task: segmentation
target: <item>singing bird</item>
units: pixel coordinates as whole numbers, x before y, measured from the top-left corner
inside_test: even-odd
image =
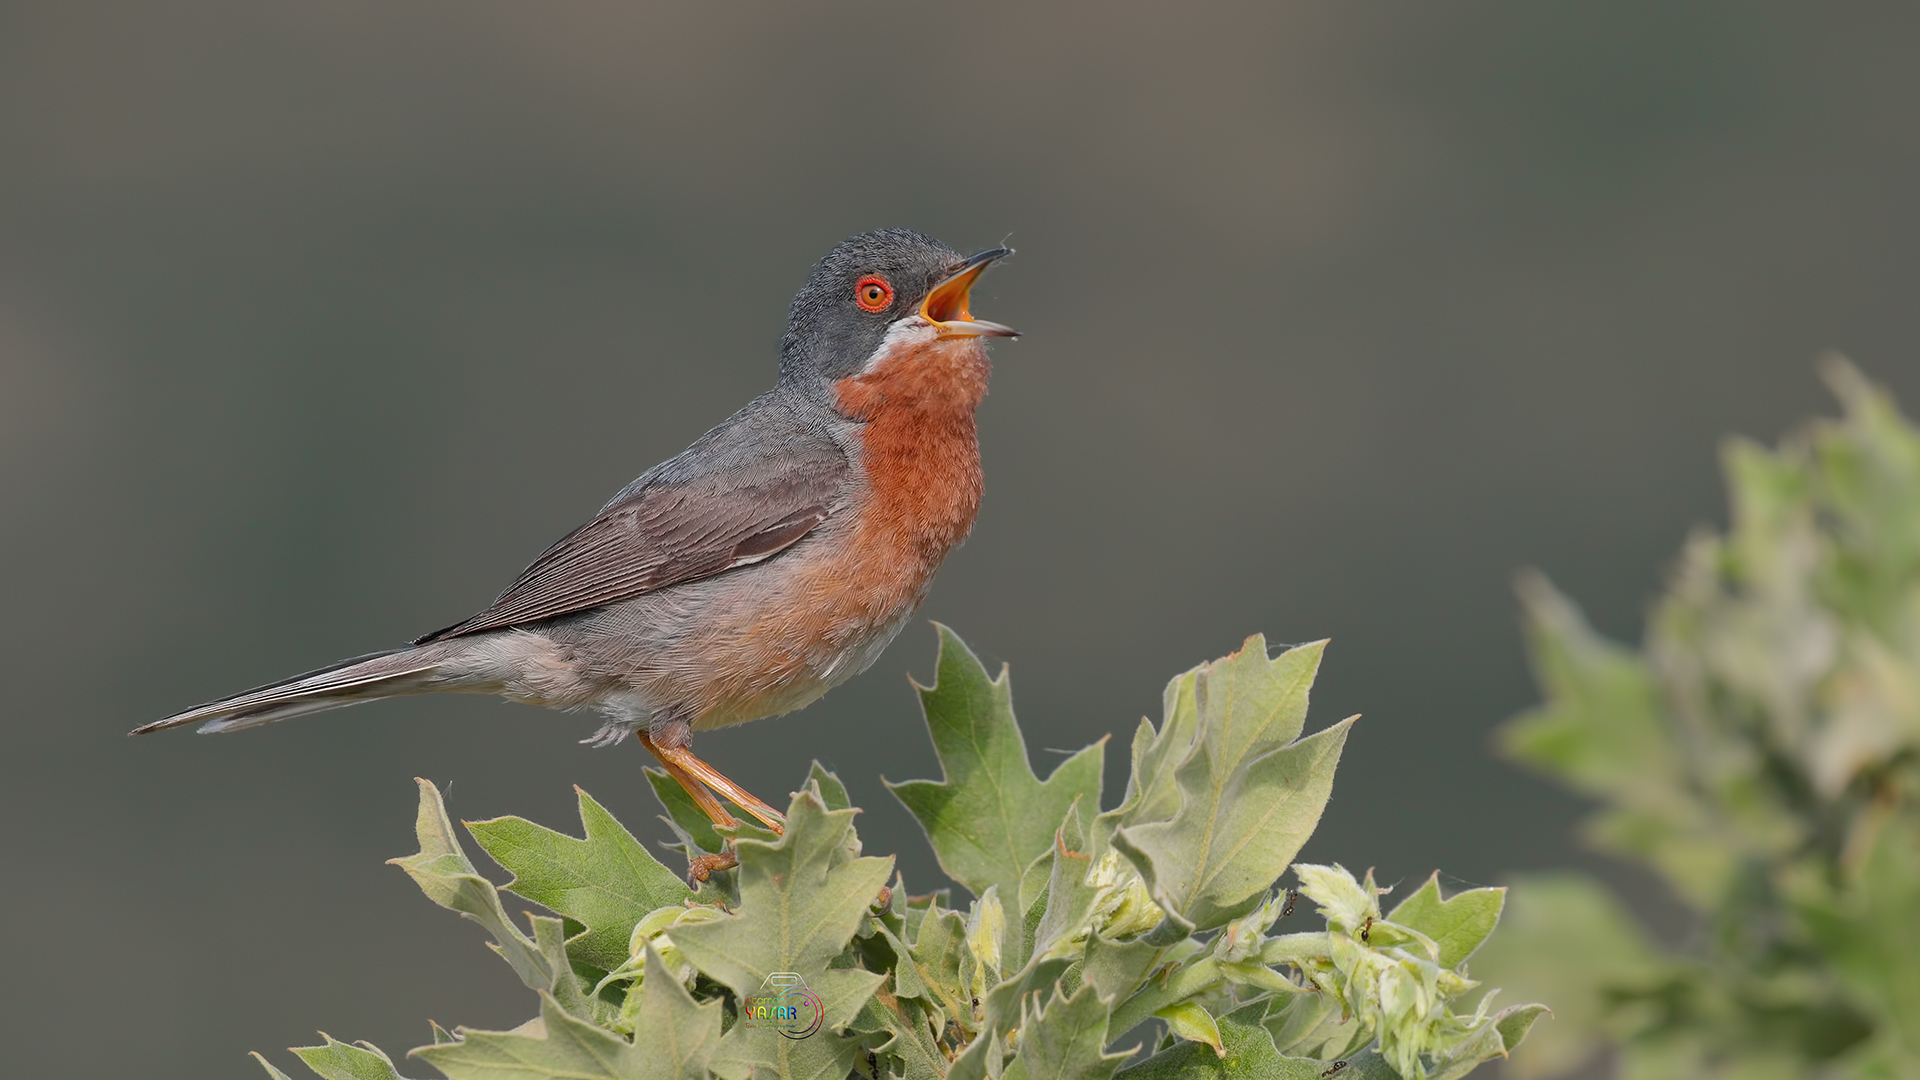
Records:
[[[943,560],[970,532],[984,487],[974,414],[988,387],[987,338],[1018,336],[1011,328],[971,316],[969,292],[985,269],[1010,251],[998,247],[965,257],[917,231],[889,229],[849,237],[818,262],[793,302],[780,347],[779,385],[622,490],[592,519],[543,552],[486,610],[402,647],[361,656],[190,709],[134,730],[136,735],[198,722],[202,733],[225,732],[381,698],[436,692],[484,693],[557,709],[595,708],[606,720],[586,742],[605,747],[635,735],[715,823],[737,824],[715,792],[778,831],[782,815],[691,753],[693,733],[783,714],[803,707],[872,664],[918,607]],[[731,852],[695,860],[695,877],[734,864]]]

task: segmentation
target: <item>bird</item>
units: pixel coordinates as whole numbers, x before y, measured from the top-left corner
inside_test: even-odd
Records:
[[[919,607],[943,561],[972,529],[984,488],[975,417],[989,379],[988,340],[1020,336],[1012,328],[972,316],[969,293],[985,271],[1012,251],[998,246],[966,257],[920,232],[892,227],[849,237],[816,262],[793,301],[779,347],[778,383],[690,445],[620,490],[593,518],[546,549],[484,611],[399,647],[359,656],[204,704],[134,729],[135,736],[196,723],[202,733],[229,732],[372,700],[437,692],[480,693],[562,710],[594,709],[604,721],[583,743],[608,747],[633,736],[717,825],[738,826],[722,797],[779,834],[784,815],[691,753],[693,734],[799,710],[873,664]],[[695,880],[738,864],[731,848],[691,859]]]

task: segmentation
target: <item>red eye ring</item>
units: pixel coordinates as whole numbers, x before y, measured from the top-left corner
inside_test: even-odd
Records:
[[[867,275],[857,282],[855,290],[855,299],[861,308],[870,312],[880,312],[890,306],[894,298],[894,290],[884,277],[876,275]]]

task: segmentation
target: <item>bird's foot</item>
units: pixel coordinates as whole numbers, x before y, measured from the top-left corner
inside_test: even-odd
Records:
[[[738,867],[738,856],[730,850],[717,854],[702,854],[691,859],[688,872],[689,884],[696,887],[698,883],[707,881],[713,873]]]

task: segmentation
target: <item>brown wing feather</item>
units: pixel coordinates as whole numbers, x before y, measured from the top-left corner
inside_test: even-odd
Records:
[[[553,618],[709,576],[775,556],[798,541],[832,513],[843,494],[848,463],[836,449],[827,454],[793,455],[774,462],[718,470],[679,482],[659,480],[608,506],[599,516],[550,547],[487,609],[460,623],[417,639],[417,644]]]

